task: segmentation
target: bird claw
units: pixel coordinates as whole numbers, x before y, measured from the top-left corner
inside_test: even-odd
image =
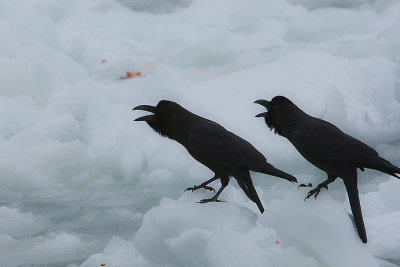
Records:
[[[199,186],[195,185],[194,187],[190,187],[186,189],[185,188],[185,192],[190,190],[191,191],[193,192],[198,189],[203,188],[210,191],[214,191],[215,194],[215,189],[211,187],[207,186],[201,186],[201,185]]]
[[[193,192],[197,189],[199,188],[194,187],[190,187],[188,188],[187,189],[186,187],[185,192],[190,190],[191,191]]]
[[[312,187],[312,184],[310,183],[306,184],[308,185],[304,184],[300,184],[298,187],[298,188],[303,187]]]
[[[321,188],[322,187],[316,187],[316,188],[308,192],[308,193],[305,199],[303,200],[305,201],[313,195],[314,195],[315,200],[320,192]]]
[[[209,199],[203,199],[196,203],[201,203],[216,202],[226,202],[221,200],[211,198]]]
[[[211,187],[207,186],[205,186],[202,188],[209,190],[209,191],[213,191],[215,194],[215,189]]]

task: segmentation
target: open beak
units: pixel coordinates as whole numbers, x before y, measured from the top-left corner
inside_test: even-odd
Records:
[[[266,117],[268,113],[269,112],[264,112],[262,113],[258,114],[254,117]]]
[[[256,100],[254,103],[264,106],[268,111],[270,106],[270,101],[259,99],[260,100]],[[262,113],[258,114],[254,117],[266,117],[268,113],[269,112],[264,112]]]
[[[260,100],[256,100],[254,103],[264,106],[265,108],[269,109],[270,105],[270,101],[259,99]]]
[[[141,110],[150,112],[155,113],[157,109],[156,107],[149,105],[140,105],[135,107],[131,110]],[[150,121],[155,119],[155,115],[153,113],[152,115],[148,115],[140,117],[134,120],[135,121]]]

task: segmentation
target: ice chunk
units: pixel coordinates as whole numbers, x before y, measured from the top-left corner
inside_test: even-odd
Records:
[[[301,190],[293,189],[286,195],[284,199],[272,201],[266,208],[266,216],[262,217],[263,224],[271,227],[280,235],[284,236],[287,242],[306,252],[316,256],[321,261],[330,266],[379,266],[374,257],[370,255],[369,251],[366,246],[360,240],[354,225],[342,204],[333,198],[328,191],[322,191],[316,200],[311,198],[304,202],[304,198],[306,194],[306,190]]]
[[[128,241],[122,239],[117,237],[113,237],[105,248],[103,253],[99,254],[93,254],[80,266],[83,267],[102,266],[103,263],[105,267],[106,266],[116,266],[121,267],[138,266],[136,267],[144,266],[147,262],[133,246],[132,242]]]
[[[0,235],[7,234],[16,237],[23,237],[29,235],[34,235],[46,230],[49,226],[49,222],[45,219],[39,216],[36,216],[31,213],[24,213],[17,209],[12,209],[5,206],[0,206]]]
[[[169,264],[187,266],[243,266],[249,264],[253,266],[287,266],[295,263],[299,266],[318,266],[315,258],[311,255],[305,257],[299,250],[287,242],[270,227],[256,223],[260,217],[258,211],[254,212],[246,208],[248,200],[233,197],[239,192],[236,188],[229,186],[225,195],[228,203],[217,203],[199,204],[194,201],[207,196],[207,192],[186,193],[176,201],[169,199],[163,199],[158,207],[151,209],[144,217],[142,226],[135,237],[133,242],[136,248],[147,258],[151,259],[160,264]]]

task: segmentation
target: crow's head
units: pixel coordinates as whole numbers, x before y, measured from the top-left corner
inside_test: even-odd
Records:
[[[133,121],[146,121],[151,128],[163,136],[165,136],[174,139],[178,139],[181,134],[185,129],[185,123],[187,118],[191,113],[178,104],[174,102],[166,100],[161,100],[156,106],[146,105],[141,105],[132,109],[135,110],[141,110],[150,112],[153,114],[140,117]]]
[[[276,96],[270,101],[260,99],[253,102],[263,106],[267,108],[267,112],[261,113],[255,116],[258,117],[264,117],[266,123],[269,128],[280,135],[284,136],[282,125],[285,123],[286,119],[292,115],[290,114],[294,107],[297,108],[290,100],[283,96]]]

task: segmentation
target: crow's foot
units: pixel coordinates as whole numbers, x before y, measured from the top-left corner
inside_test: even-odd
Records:
[[[319,194],[322,187],[326,187],[324,186],[320,186],[316,187],[317,188],[310,190],[312,191],[309,191],[305,199],[304,200],[304,201],[309,198],[310,198],[313,194],[315,199],[316,199],[318,195]]]
[[[198,185],[200,186],[195,185],[195,186],[187,188],[186,190],[185,188],[185,191],[189,191],[189,190],[193,192],[198,189],[202,188],[212,191],[216,192],[215,191],[215,189],[211,187],[204,185]]]
[[[203,199],[198,202],[198,203],[202,203],[215,202],[226,202],[224,201],[219,200],[217,199],[212,198],[208,199]]]
[[[308,185],[304,184],[300,184],[298,187],[298,188],[303,187],[312,187],[312,184],[310,183],[306,184]]]

